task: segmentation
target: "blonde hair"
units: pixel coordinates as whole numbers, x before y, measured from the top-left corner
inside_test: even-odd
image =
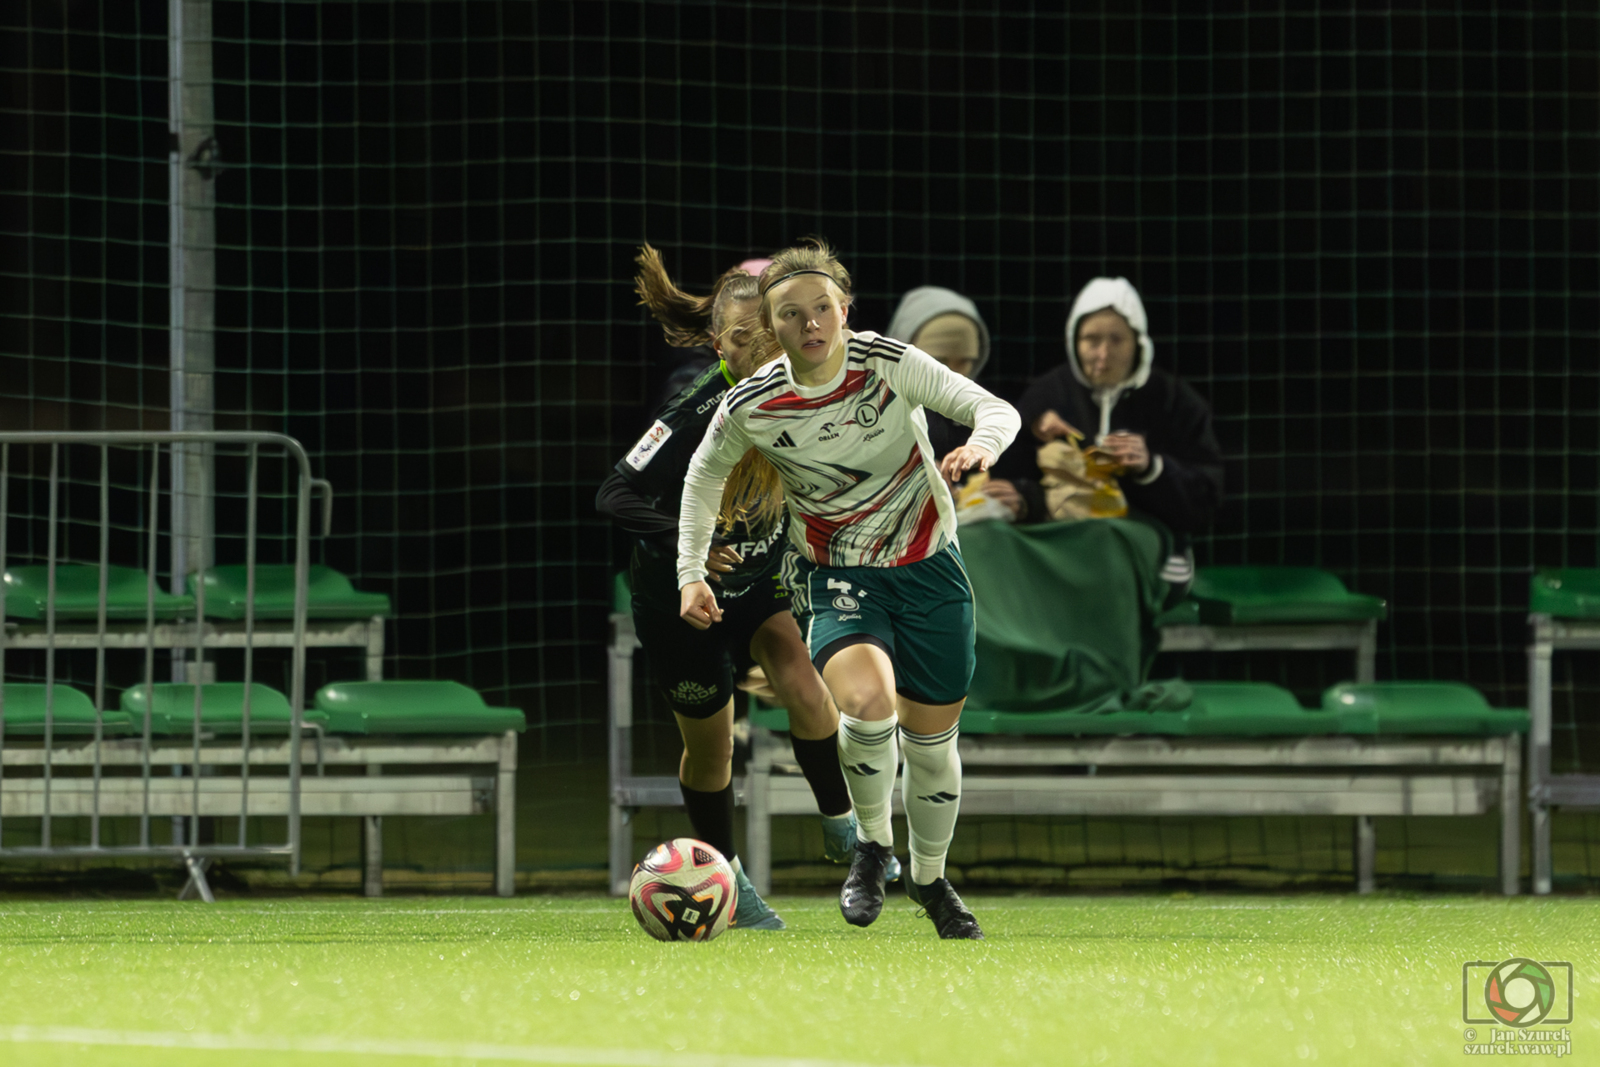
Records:
[[[759,280],[762,302],[759,311],[763,328],[776,339],[772,329],[770,306],[766,297],[776,285],[790,275],[798,273],[819,273],[827,276],[838,287],[843,305],[851,304],[851,277],[830,245],[821,237],[809,236],[800,239],[798,244],[775,253],[770,264],[763,271]]]
[[[710,295],[698,297],[684,291],[673,282],[658,251],[646,244],[636,257],[635,293],[640,297],[639,301],[661,325],[667,342],[674,347],[691,347],[710,344],[727,332],[731,325],[728,320],[733,303],[757,299],[760,295],[758,280],[736,266],[718,278]]]
[[[697,297],[680,289],[669,277],[659,252],[646,244],[634,261],[639,265],[634,284],[641,303],[662,326],[667,342],[679,348],[710,344],[741,323],[729,320],[735,304],[760,298],[759,280],[736,267],[721,275],[709,296]],[[751,448],[740,460],[727,479],[717,517],[718,528],[725,532],[742,521],[759,537],[768,533],[784,511],[781,477],[764,455]],[[758,330],[752,365],[761,366],[782,353],[774,338],[768,343],[768,333]]]

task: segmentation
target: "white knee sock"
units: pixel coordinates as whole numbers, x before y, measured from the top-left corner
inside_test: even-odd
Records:
[[[868,721],[842,714],[838,738],[839,756],[853,807],[857,815],[860,835],[881,845],[892,846],[891,799],[899,758],[896,741],[898,718],[893,713],[887,719]]]
[[[902,794],[909,830],[912,880],[920,885],[926,885],[944,876],[946,858],[959,812],[962,769],[957,747],[958,724],[934,735],[917,734],[901,729],[906,766],[902,786]]]

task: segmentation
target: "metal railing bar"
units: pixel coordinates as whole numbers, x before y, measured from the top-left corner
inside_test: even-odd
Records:
[[[325,538],[331,536],[334,498],[334,490],[331,482],[325,479],[314,479],[312,483],[313,488],[321,493],[322,501],[322,516],[321,536]]]
[[[48,489],[46,647],[46,685],[44,699],[44,753],[43,775],[44,783],[41,829],[41,846],[49,849],[52,839],[51,792],[53,779],[51,755],[53,748],[55,665],[57,532],[59,484],[59,444],[53,442],[50,447],[50,460]]]
[[[291,877],[299,876],[301,853],[301,769],[300,750],[303,729],[306,665],[305,632],[307,617],[311,479],[308,458],[300,450],[301,476],[298,483],[298,512],[296,518],[295,586],[293,616],[292,680],[290,737],[291,751],[289,804],[290,868]]]
[[[106,734],[103,650],[111,647],[109,613],[109,447],[152,446],[144,640],[146,701],[137,755],[142,788],[139,846],[113,846],[118,851],[155,855],[266,854],[289,856],[291,873],[299,874],[303,840],[300,791],[306,707],[306,656],[311,496],[319,490],[324,496],[323,528],[330,526],[331,486],[312,478],[308,456],[299,441],[278,433],[196,431],[48,432],[0,432],[0,566],[6,554],[5,521],[8,516],[9,445],[51,445],[51,464],[46,633],[46,715],[42,765],[46,778],[42,807],[45,814],[40,845],[25,852],[0,846],[0,855],[37,855],[111,851],[96,838],[90,846],[54,846],[49,782],[54,766],[54,657],[57,650],[56,589],[61,474],[59,445],[96,445],[102,450],[102,580],[95,637],[97,657],[95,760],[102,769]],[[259,445],[280,449],[297,467],[294,606],[291,638],[292,646],[288,843],[248,847],[248,799],[241,804],[239,845],[198,847],[199,780],[194,785],[187,845],[180,830],[170,846],[154,846],[150,840],[152,780],[156,587],[159,570],[161,447],[175,453],[183,445],[251,445],[250,554],[247,564],[246,655],[248,678],[242,720],[244,750],[253,745],[253,712],[249,684],[253,684],[253,655],[257,624],[254,602],[256,579],[254,549],[259,541]],[[206,643],[204,563],[199,567],[196,597],[196,670],[204,670]],[[194,738],[189,748],[196,779],[204,764],[200,729],[203,719],[202,675],[196,675]],[[0,632],[0,752],[5,740],[3,666],[7,638]],[[4,588],[0,585],[0,619],[4,610]],[[249,758],[242,763],[241,779],[248,775]],[[97,778],[97,796],[104,797]]]
[[[256,592],[256,552],[258,509],[258,445],[251,444],[248,454],[246,555],[246,601],[244,667],[244,691],[242,713],[241,805],[238,830],[238,843],[241,848],[246,845],[249,798],[250,751],[253,673],[254,603]]]
[[[151,766],[153,698],[155,612],[154,608],[159,548],[159,536],[161,448],[157,442],[152,449],[152,464],[146,578],[146,634],[144,664],[144,706],[141,741],[142,810],[140,817],[140,844],[150,848]]]
[[[3,683],[7,637],[4,621],[5,617],[6,585],[3,579],[3,572],[7,564],[9,516],[9,467],[10,443],[0,443],[0,755],[5,751],[5,687]],[[3,829],[3,793],[0,793],[0,851],[4,848]],[[0,759],[0,785],[3,785],[3,759]]]
[[[191,847],[199,845],[201,792],[201,747],[205,669],[205,580],[207,563],[203,549],[197,553],[195,573],[195,607],[196,615],[195,650],[192,668],[192,677],[186,679],[192,686],[192,756],[190,772],[192,779],[192,807],[189,822],[188,842]],[[208,513],[209,497],[202,493],[197,503],[201,529],[209,529]],[[173,536],[179,536],[179,531],[173,530]],[[176,575],[173,582],[179,583]]]
[[[91,845],[97,849],[100,845],[101,830],[100,813],[101,749],[104,733],[105,661],[105,643],[108,609],[109,519],[109,446],[102,445],[100,449],[100,463],[99,568],[97,598],[97,639],[94,701],[95,719],[94,730],[93,805],[91,819]]]

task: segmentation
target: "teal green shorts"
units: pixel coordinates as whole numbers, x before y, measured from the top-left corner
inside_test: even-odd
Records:
[[[975,622],[972,590],[958,552],[952,544],[930,558],[898,567],[823,568],[800,559],[793,607],[819,673],[833,655],[852,644],[869,643],[883,648],[893,662],[897,692],[912,701],[940,706],[964,699],[975,668]]]

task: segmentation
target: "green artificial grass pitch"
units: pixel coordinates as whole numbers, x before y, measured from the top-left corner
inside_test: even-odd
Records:
[[[1408,1065],[1460,1063],[1464,1052],[1462,964],[1517,956],[1573,962],[1575,1018],[1568,1028],[1575,1062],[1600,1056],[1600,987],[1595,982],[1600,901],[1581,899],[1278,897],[1241,896],[1070,898],[971,897],[990,939],[982,943],[941,943],[903,897],[893,895],[883,917],[869,930],[847,928],[828,898],[774,898],[791,929],[783,933],[732,932],[710,944],[659,944],[638,930],[624,902],[607,899],[308,900],[196,903],[0,902],[0,1063],[253,1067],[257,1065],[538,1063],[666,1067],[802,1067],[806,1065],[1275,1064],[1310,1062]]]

